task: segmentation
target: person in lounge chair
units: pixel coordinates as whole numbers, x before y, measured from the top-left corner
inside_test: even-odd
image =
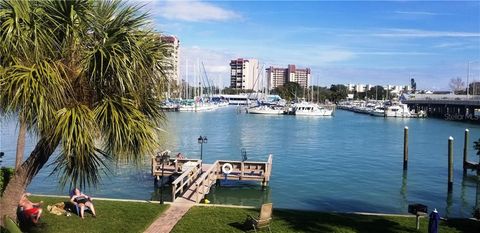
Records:
[[[84,219],[84,215],[85,209],[87,206],[91,211],[93,215],[93,217],[96,217],[96,215],[94,207],[92,202],[92,198],[84,194],[77,188],[76,187],[73,191],[73,195],[71,197],[70,202],[71,202],[76,205],[77,209],[77,212],[80,216],[83,220]],[[80,212],[78,213],[78,208],[80,209]]]
[[[35,224],[36,224],[41,216],[43,210],[39,207],[43,204],[43,201],[36,203],[34,203],[29,200],[28,200],[27,196],[32,195],[29,193],[24,193],[21,198],[19,205],[23,210],[22,211],[25,216],[25,218],[30,220]]]

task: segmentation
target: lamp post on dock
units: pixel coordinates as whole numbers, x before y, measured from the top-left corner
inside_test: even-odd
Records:
[[[200,160],[204,161],[203,160],[203,145],[205,142],[206,144],[208,140],[206,136],[199,136],[198,141],[198,142],[201,146],[201,156]]]
[[[164,175],[164,165],[169,156],[169,152],[166,152],[162,153],[158,153],[157,156],[160,156],[162,165],[161,174],[161,178],[160,183],[161,181],[160,188],[160,204],[164,204],[163,195],[163,187],[164,181],[163,183]]]

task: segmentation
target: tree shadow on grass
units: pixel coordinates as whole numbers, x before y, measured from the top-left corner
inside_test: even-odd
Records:
[[[246,231],[250,230],[250,229],[246,227],[246,225],[242,222],[232,222],[234,223],[229,223],[228,225],[242,231]]]
[[[361,233],[378,232],[390,233],[397,232],[416,232],[413,226],[412,228],[403,226],[396,222],[377,216],[362,216],[350,214],[323,213],[313,212],[301,212],[285,210],[280,210],[273,213],[276,219],[280,219],[291,228],[301,232],[344,232],[348,230]]]
[[[480,221],[477,221],[469,219],[448,219],[445,224],[446,225],[450,227],[454,228],[462,232],[469,232],[476,233],[480,232]]]
[[[379,232],[389,233],[398,232],[416,232],[414,225],[410,227],[400,225],[400,224],[394,221],[377,216],[364,216],[349,214],[326,213],[302,211],[278,209],[273,210],[273,219],[271,223],[272,231],[288,232],[293,230],[296,232],[344,232],[349,231],[362,233]],[[229,223],[228,225],[241,231],[248,231],[253,230],[253,228],[246,226],[243,221]]]

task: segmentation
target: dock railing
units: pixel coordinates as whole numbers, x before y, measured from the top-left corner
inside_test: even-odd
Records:
[[[265,185],[268,183],[270,178],[272,165],[272,155],[270,154],[268,158],[267,162],[252,161],[248,161],[240,162],[242,161],[222,160],[217,160],[218,164],[216,166],[219,172],[218,171],[217,179],[224,179],[225,175],[222,170],[222,166],[227,163],[232,164],[232,171],[228,174],[226,176],[227,179],[250,180],[258,180],[262,181],[262,184]]]
[[[195,190],[195,200],[198,204],[209,191],[211,186],[216,182],[218,170],[218,161],[216,161],[209,169],[204,172],[196,182],[195,185],[196,185]]]
[[[171,158],[167,160],[169,161],[164,165],[164,175],[171,175],[171,174],[179,172],[184,164],[188,162],[196,162],[200,163],[201,161],[198,159],[187,159]],[[161,175],[162,167],[161,161],[156,158],[158,157],[153,157],[152,160],[152,175],[158,177]]]
[[[185,187],[189,187],[193,182],[193,181],[197,179],[198,175],[201,174],[201,160],[195,160],[195,162],[197,162],[196,166],[186,169],[178,178],[173,181],[171,185],[172,191],[172,202],[176,200],[177,194],[183,193]]]

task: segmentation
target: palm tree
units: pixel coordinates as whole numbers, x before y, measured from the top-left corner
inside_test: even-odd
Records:
[[[19,147],[23,147],[26,130],[37,135],[38,141],[30,156],[16,170],[0,200],[1,223],[4,214],[14,217],[19,198],[34,177],[46,163],[56,149],[61,149],[55,160],[55,172],[60,174],[60,185],[80,186],[95,185],[99,182],[106,160],[129,162],[138,162],[158,147],[158,132],[164,121],[164,116],[159,107],[161,101],[165,79],[160,65],[165,53],[159,35],[148,29],[148,15],[139,13],[139,7],[131,6],[118,1],[90,1],[86,0],[64,1],[39,1],[1,0],[0,7],[0,105],[1,115],[18,115],[20,126],[26,128],[19,136]]]

